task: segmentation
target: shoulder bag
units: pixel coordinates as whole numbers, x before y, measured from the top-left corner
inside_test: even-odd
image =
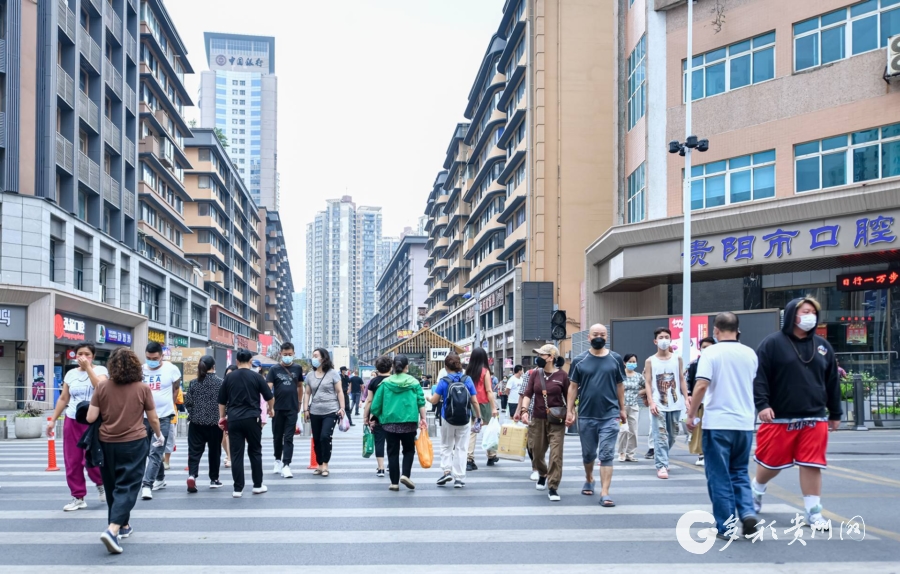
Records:
[[[565,424],[567,413],[567,408],[565,396],[563,394],[562,399],[565,406],[559,407],[549,407],[547,399],[547,394],[545,382],[545,374],[541,368],[538,373],[541,389],[547,415],[547,419],[550,424]]]

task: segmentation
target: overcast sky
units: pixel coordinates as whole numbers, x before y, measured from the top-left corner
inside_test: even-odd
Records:
[[[188,51],[188,58],[197,74],[187,77],[187,88],[199,104],[199,73],[207,69],[202,32],[209,31],[275,36],[276,42],[276,73],[279,79],[278,164],[281,180],[281,216],[296,290],[305,286],[305,228],[316,212],[325,208],[324,200],[350,194],[357,204],[383,207],[384,235],[398,235],[406,225],[414,228],[425,207],[425,198],[442,163],[456,123],[462,120],[468,94],[489,41],[499,24],[503,0],[168,0],[164,1]],[[187,109],[187,119],[199,119],[199,107]]]

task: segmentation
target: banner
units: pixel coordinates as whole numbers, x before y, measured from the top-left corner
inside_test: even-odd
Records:
[[[709,336],[709,315],[696,315],[691,317],[689,331],[691,343],[690,358],[684,360],[686,364],[700,356],[698,342],[704,338]],[[671,349],[673,353],[680,356],[681,352],[683,327],[683,321],[682,317],[674,317],[669,319],[669,328],[671,332],[672,342]]]

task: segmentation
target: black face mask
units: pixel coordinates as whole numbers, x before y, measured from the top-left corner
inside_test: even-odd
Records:
[[[535,359],[535,363],[538,368],[545,368],[546,364],[547,364],[545,359],[541,357],[539,357]]]
[[[596,350],[600,350],[604,348],[606,344],[606,339],[602,337],[598,337],[590,340],[591,347]]]

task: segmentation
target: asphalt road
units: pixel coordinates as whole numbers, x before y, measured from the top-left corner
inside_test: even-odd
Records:
[[[469,473],[465,490],[435,486],[440,464],[428,470],[414,467],[415,491],[388,492],[388,479],[375,478],[375,461],[361,458],[360,426],[345,434],[336,432],[331,477],[314,477],[308,472],[309,438],[297,436],[293,480],[272,474],[270,429],[264,430],[264,460],[269,493],[253,497],[248,486],[242,499],[231,499],[230,471],[223,469],[224,489],[206,489],[206,463],[201,464],[200,493],[186,493],[186,442],[180,436],[165,490],[157,492],[153,501],[138,501],[131,520],[136,533],[124,542],[125,554],[109,556],[98,538],[106,524],[106,508],[89,485],[88,509],[65,514],[61,509],[70,499],[63,472],[46,472],[46,440],[8,440],[0,444],[0,572],[94,572],[112,569],[129,572],[158,572],[161,567],[190,567],[193,572],[247,572],[248,567],[264,568],[265,572],[296,572],[298,567],[340,566],[340,572],[459,572],[461,568],[489,566],[493,572],[614,572],[662,569],[668,573],[694,571],[703,563],[764,569],[768,572],[900,572],[900,432],[888,430],[863,432],[841,431],[831,435],[822,502],[834,526],[832,538],[803,529],[803,544],[786,531],[802,507],[796,469],[786,471],[771,484],[761,517],[775,522],[776,541],[767,530],[763,542],[736,541],[726,548],[720,540],[706,554],[691,554],[676,541],[675,526],[681,516],[691,510],[711,510],[702,467],[695,467],[681,437],[673,453],[669,480],[657,480],[652,461],[617,463],[611,492],[616,508],[600,508],[598,498],[579,494],[584,479],[578,437],[567,436],[561,502],[553,503],[529,481],[530,463],[505,461],[491,468],[484,465],[484,454],[478,449],[479,470]],[[865,539],[850,534],[846,524],[855,516],[865,521]],[[646,437],[640,437],[639,455],[646,451]]]

